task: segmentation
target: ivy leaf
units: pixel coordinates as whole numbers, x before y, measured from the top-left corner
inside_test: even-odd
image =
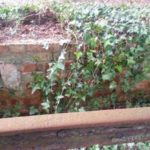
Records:
[[[97,38],[90,38],[87,43],[91,48],[95,48],[97,43]]]
[[[108,21],[107,20],[101,19],[102,20],[98,20],[97,19],[96,24],[101,26],[103,29],[106,25],[107,27]]]
[[[115,68],[120,74],[123,70],[123,67],[120,65],[116,65]]]
[[[79,60],[83,54],[81,51],[77,51],[73,54],[75,54],[77,60]]]
[[[65,68],[64,64],[62,63],[57,63],[56,66],[57,69],[64,70]]]
[[[47,99],[45,102],[41,103],[42,108],[48,113],[49,112],[50,104],[49,100]]]
[[[86,96],[82,96],[81,100],[82,99],[84,102],[86,100]]]
[[[33,86],[32,89],[32,93],[33,95],[36,91],[41,89],[39,85],[40,84],[37,84]]]
[[[111,44],[110,40],[106,40],[104,43],[104,48],[106,49],[111,46],[112,46],[112,42]]]
[[[132,65],[135,64],[134,58],[132,57],[130,57],[127,59],[128,65]]]
[[[83,86],[83,85],[80,81],[77,85],[78,88],[82,88]]]
[[[115,81],[112,81],[109,86],[109,89],[113,90],[114,89],[118,86],[117,85]]]
[[[31,106],[29,109],[29,114],[32,115],[39,114],[38,108],[37,110],[34,106]]]
[[[82,108],[79,108],[79,112],[85,112],[86,111],[84,107],[80,107]]]
[[[109,82],[111,80],[113,75],[111,74],[113,73],[106,73],[108,74],[103,74],[102,77],[103,82],[104,81],[108,80]]]
[[[96,66],[98,66],[103,63],[101,61],[100,59],[97,59],[95,63]]]
[[[145,42],[146,45],[150,45],[150,35],[149,35]]]
[[[60,96],[56,96],[56,100],[58,102],[56,102],[58,106],[59,104],[61,99],[65,98],[64,97],[63,95],[58,95]]]
[[[141,52],[145,50],[143,47],[139,46],[136,48],[136,51]]]
[[[64,98],[64,96],[62,95],[60,95],[55,98],[58,100],[60,100]]]

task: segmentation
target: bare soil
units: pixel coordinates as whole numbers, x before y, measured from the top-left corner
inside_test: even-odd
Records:
[[[57,18],[54,13],[48,9],[44,12],[36,12],[34,11],[30,12],[25,16],[19,20],[2,20],[4,19],[0,18],[0,43],[7,41],[17,40],[32,39],[43,39],[54,38],[58,39],[58,40],[63,38],[66,36],[64,31],[59,23]]]
[[[20,24],[18,24],[14,21],[6,21],[1,19],[3,18],[0,18],[0,43],[6,42],[6,41],[31,39],[50,39],[48,38],[59,40],[59,39],[63,39],[66,36],[64,31],[61,27],[61,26],[56,17],[51,11],[46,11],[46,12],[42,14],[37,12],[30,12],[26,17],[22,19]],[[108,4],[112,5],[125,3],[127,4],[129,3],[130,4],[134,3],[140,5],[148,5],[150,4],[150,0],[73,0],[73,2],[81,2],[79,3],[86,2],[96,2]],[[46,0],[14,0],[16,1],[8,0],[0,0],[0,7],[6,6],[17,6],[26,4],[30,5],[31,4],[43,5],[43,7],[48,5],[50,1]],[[64,2],[64,0],[59,0],[59,2]]]

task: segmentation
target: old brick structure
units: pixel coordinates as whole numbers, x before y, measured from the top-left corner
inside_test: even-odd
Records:
[[[48,41],[49,45],[49,49],[45,49],[43,46],[43,42],[44,44],[45,40],[35,40],[29,41],[30,40],[26,41],[21,42],[21,41],[1,43],[0,46],[0,108],[5,108],[14,105],[18,103],[22,105],[24,108],[24,106],[39,105],[42,99],[41,96],[40,92],[36,92],[35,94],[31,94],[31,90],[30,86],[29,86],[32,81],[33,78],[32,73],[36,72],[41,73],[46,73],[46,71],[48,67],[48,63],[54,60],[57,60],[63,47],[60,40],[56,41],[51,41],[53,40]],[[143,90],[147,92],[149,95],[150,91],[150,81],[143,81],[136,85],[136,86],[133,90],[134,92]],[[73,58],[74,45],[70,45],[67,51],[65,65],[67,70]],[[98,91],[95,93],[95,97],[96,96],[102,95],[102,91]],[[122,93],[118,88],[118,94],[121,98],[121,100],[123,96]],[[104,94],[107,94],[107,91],[104,91]]]
[[[62,49],[62,47],[59,43],[59,41],[56,42],[54,41],[49,42],[49,47],[47,50],[43,48],[43,44],[44,40],[42,41],[38,41],[26,42],[20,43],[19,41],[14,43],[4,43],[0,44],[0,107],[3,107],[15,104],[18,102],[24,105],[34,105],[39,104],[39,103],[41,99],[40,93],[36,92],[33,96],[31,93],[31,89],[29,87],[30,82],[31,84],[32,78],[32,73],[35,72],[42,73],[46,73],[46,71],[48,67],[48,63],[52,61],[57,59]],[[71,60],[71,55],[69,51],[66,55],[67,60],[66,61],[66,67],[71,63],[70,58]]]

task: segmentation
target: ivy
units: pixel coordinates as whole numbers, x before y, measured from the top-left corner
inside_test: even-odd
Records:
[[[53,113],[71,111],[84,111],[94,109],[99,109],[100,105],[100,99],[103,99],[103,105],[109,107],[115,107],[121,93],[130,100],[130,91],[137,81],[137,79],[142,79],[146,70],[148,70],[144,63],[149,53],[150,43],[150,26],[149,22],[150,16],[150,9],[147,7],[124,7],[120,6],[116,7],[82,4],[84,5],[70,4],[72,3],[61,4],[55,3],[51,6],[57,14],[65,28],[72,36],[72,41],[76,41],[76,50],[74,53],[74,61],[71,65],[69,70],[65,70],[64,62],[66,53],[68,48],[66,44],[57,62],[51,63],[46,76],[42,81],[40,80],[33,83],[33,91],[37,90],[41,90],[43,94],[44,102],[42,105],[46,112]],[[97,91],[100,96],[94,96]]]

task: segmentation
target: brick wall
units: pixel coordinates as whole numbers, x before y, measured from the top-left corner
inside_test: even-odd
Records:
[[[48,67],[49,62],[57,59],[61,51],[62,47],[59,43],[60,42],[51,42],[50,41],[48,50],[44,49],[43,46],[42,42],[40,43],[36,41],[24,44],[25,43],[19,43],[19,40],[18,42],[12,43],[0,44],[0,108],[1,108],[15,104],[18,102],[21,104],[26,105],[34,105],[38,104],[41,100],[41,96],[38,92],[33,95],[31,94],[31,90],[29,89],[29,85],[32,81],[32,73],[36,71],[37,72],[45,73]],[[68,52],[66,58],[66,66],[68,66],[70,62],[71,56],[70,52]]]
[[[48,63],[54,60],[57,60],[58,56],[59,56],[62,49],[62,47],[59,43],[61,42],[51,42],[49,43],[49,47],[47,50],[43,48],[43,46],[42,42],[35,41],[29,42],[23,42],[19,43],[19,41],[14,43],[10,43],[0,44],[0,108],[5,108],[14,105],[18,103],[24,106],[39,105],[41,101],[41,96],[39,92],[34,93],[36,94],[31,94],[31,90],[29,86],[32,81],[32,73],[35,72],[42,73],[46,73],[46,71],[48,67]],[[133,88],[133,92],[142,91],[144,90],[149,96],[150,90],[150,81],[143,81],[136,85],[134,89]],[[66,60],[65,64],[66,68],[69,66],[72,61],[73,55],[73,49],[74,45],[69,47],[66,56]],[[95,94],[96,97],[100,95],[104,94],[108,91],[97,91]],[[125,96],[119,91],[118,95],[123,99],[122,97]]]

